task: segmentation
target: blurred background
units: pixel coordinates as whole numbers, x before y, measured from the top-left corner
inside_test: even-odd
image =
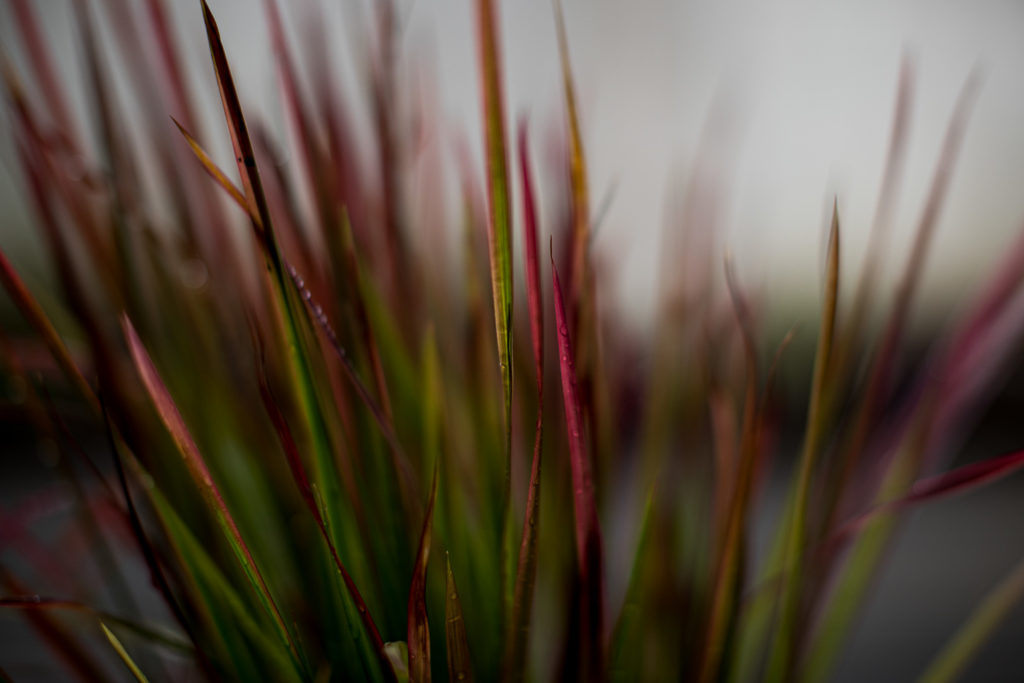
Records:
[[[892,291],[916,225],[958,91],[975,67],[983,76],[914,311],[916,338],[922,349],[958,311],[1024,226],[1024,4],[1015,0],[913,0],[846,2],[779,1],[565,0],[565,12],[597,225],[596,249],[615,255],[613,300],[639,332],[651,327],[665,230],[679,224],[683,196],[696,183],[714,197],[715,242],[732,251],[740,277],[764,307],[767,329],[778,330],[816,319],[828,214],[836,197],[843,225],[843,283],[849,292],[859,273],[884,170],[901,63],[907,61],[914,76],[905,176],[895,207],[892,237],[881,261],[881,304]],[[907,680],[916,675],[981,596],[1024,554],[1024,479],[1018,476],[969,497],[932,505],[913,514],[836,674],[839,681]],[[398,3],[403,27],[398,59],[408,95],[439,118],[422,129],[442,133],[421,143],[438,148],[454,166],[453,147],[465,143],[478,169],[482,162],[473,8],[468,0],[405,0]],[[508,121],[527,116],[540,157],[562,144],[562,98],[553,13],[549,0],[521,0],[500,3]],[[260,116],[279,139],[289,136],[263,13],[253,0],[211,0],[249,116]],[[9,112],[0,108],[0,245],[32,287],[45,290],[53,278],[32,219],[9,130]],[[365,100],[373,9],[369,0],[320,3],[343,98]],[[1022,353],[1017,354],[973,432],[963,434],[959,462],[1024,447]],[[223,167],[232,167],[197,1],[170,3],[187,58],[214,157]],[[69,0],[37,0],[36,9],[83,121],[89,121],[79,38]],[[971,680],[1023,680],[1024,610],[1018,608],[968,674]],[[11,439],[1,446],[0,505],[11,506],[46,473],[44,465]],[[0,46],[17,68],[25,61],[9,2],[0,2]],[[308,0],[289,4],[284,15],[293,45],[302,45],[314,16]],[[0,612],[0,663],[30,660],[16,640],[4,637],[14,620]],[[792,360],[794,375],[807,374],[813,334]],[[0,324],[22,326],[5,295],[0,296]],[[444,215],[457,216],[457,186],[444,187]],[[352,107],[356,126],[369,126],[368,110]],[[124,2],[91,2],[106,17]],[[459,239],[457,221],[451,220],[451,245]],[[144,135],[135,121],[124,134]],[[126,68],[108,55],[116,73]]]

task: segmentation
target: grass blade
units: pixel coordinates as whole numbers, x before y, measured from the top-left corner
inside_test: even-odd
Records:
[[[573,490],[576,544],[582,594],[582,625],[585,637],[581,644],[584,679],[602,678],[604,664],[603,591],[603,547],[595,499],[590,456],[586,448],[577,389],[573,350],[561,286],[552,255],[551,262],[564,409],[568,434]]]
[[[109,622],[130,631],[139,637],[177,652],[189,654],[193,652],[192,645],[161,629],[118,616],[105,611],[96,609],[79,601],[45,597],[38,595],[0,596],[0,607],[11,609],[32,610],[67,610],[87,614],[96,618],[100,623]]]
[[[1024,597],[1024,562],[1020,562],[1000,584],[993,589],[975,609],[955,635],[932,662],[918,683],[949,683],[959,679],[969,663],[977,655],[984,644],[1010,612]]]
[[[399,443],[392,424],[390,402],[382,370],[378,360],[374,367],[375,379],[381,399],[380,405],[374,398],[360,377],[347,351],[341,344],[321,307],[314,300],[302,277],[290,263],[282,261],[290,285],[301,300],[312,323],[323,333],[360,398],[374,417],[397,460],[396,468],[408,480],[410,467]],[[261,214],[255,212],[244,194],[213,161],[192,135],[175,120],[174,122],[204,169],[227,193],[230,198],[249,215],[256,234],[263,246],[267,248]],[[372,331],[367,333],[367,341],[372,351],[377,347]],[[353,267],[359,266],[353,251],[349,265]],[[365,301],[359,305],[359,309],[365,316]],[[370,329],[368,319],[365,328]],[[358,297],[363,301],[361,292]]]
[[[499,367],[502,383],[505,469],[497,519],[498,525],[496,537],[500,539],[500,592],[503,628],[509,629],[514,597],[514,525],[512,521],[511,488],[513,362],[512,348],[513,282],[511,228],[511,207],[508,172],[502,76],[498,26],[493,0],[477,0],[477,34],[483,110],[487,174],[489,260]]]
[[[132,359],[152,402],[182,457],[193,481],[201,493],[207,505],[214,514],[248,580],[251,584],[263,608],[271,619],[278,636],[288,649],[297,668],[301,668],[299,653],[275,601],[217,487],[190,433],[169,392],[127,316],[122,316],[123,331]]]
[[[0,281],[19,310],[29,323],[39,334],[61,369],[87,402],[96,415],[100,413],[100,406],[96,394],[72,358],[66,346],[40,305],[25,285],[2,250],[0,250]]]
[[[585,161],[569,53],[568,42],[561,1],[555,0],[554,6],[569,136],[569,170],[572,199],[572,239],[571,274],[569,304],[573,310],[580,305],[588,281],[587,254],[590,238],[588,186]]]
[[[315,491],[309,480],[296,443],[289,426],[270,390],[264,366],[262,342],[254,325],[251,330],[257,349],[257,377],[261,399],[274,427],[286,456],[292,476],[307,507],[313,516],[322,537],[327,545],[338,572],[355,607],[362,625],[369,637],[373,652],[385,676],[393,678],[392,668],[386,653],[383,639],[355,583],[341,560],[332,538]]]
[[[525,516],[522,531],[513,597],[513,609],[506,645],[503,679],[507,681],[522,681],[525,669],[534,589],[537,570],[537,550],[539,527],[540,481],[541,454],[543,435],[543,408],[544,340],[542,290],[540,285],[539,262],[537,251],[537,225],[525,119],[520,119],[518,131],[518,149],[523,191],[523,223],[531,336],[533,345],[536,373],[537,395],[537,414],[534,449],[531,467]]]
[[[517,140],[523,197],[523,233],[525,252],[526,282],[531,334],[535,361],[538,390],[538,402],[542,404],[544,360],[544,334],[542,293],[537,243],[537,219],[534,195],[534,187],[530,159],[527,124],[525,118],[519,121]]]
[[[298,414],[306,417],[306,428],[313,444],[313,483],[321,492],[324,505],[324,520],[332,534],[352,531],[333,538],[336,544],[356,533],[353,520],[345,516],[336,502],[340,500],[338,480],[329,434],[319,399],[310,361],[305,353],[301,325],[303,318],[323,331],[342,360],[345,368],[356,379],[351,364],[328,324],[322,309],[313,303],[311,295],[294,269],[288,266],[278,246],[244,117],[215,20],[206,2],[201,0],[209,44],[224,110],[250,214],[258,217],[253,226],[261,239],[288,361],[287,368],[290,382],[297,396]],[[355,385],[377,421],[383,428],[395,453],[400,453],[397,442],[365,387],[358,380]],[[399,477],[403,475],[402,468],[396,467]]]
[[[424,518],[409,594],[407,640],[409,655],[409,683],[428,683],[431,679],[430,656],[430,637],[426,606],[426,575],[430,549],[433,514],[438,484],[439,460],[435,458],[431,489]]]
[[[881,516],[897,513],[915,505],[966,493],[1009,476],[1024,467],[1024,450],[965,465],[950,471],[924,478],[915,483],[907,494],[894,500],[882,503],[844,524],[830,540],[830,545],[846,541],[860,531],[870,522]]]
[[[725,511],[725,520],[719,523],[723,533],[717,548],[716,567],[706,636],[702,654],[700,680],[708,682],[721,678],[721,668],[735,663],[725,658],[727,643],[733,639],[739,607],[739,593],[742,588],[746,549],[746,527],[749,516],[749,505],[757,467],[758,394],[758,369],[751,317],[747,303],[740,291],[733,268],[731,259],[727,256],[725,263],[726,282],[743,343],[746,371],[746,385],[738,460],[735,464],[723,464],[724,476],[728,477],[735,471],[735,481],[716,482],[716,492],[727,499],[720,507]]]
[[[473,678],[472,670],[465,625],[462,614],[462,609],[451,565],[450,558],[446,552],[446,606],[445,611],[446,633],[446,643],[449,677],[449,681],[472,683]]]
[[[822,316],[808,409],[807,428],[799,469],[793,508],[794,512],[787,533],[783,565],[793,568],[782,589],[780,615],[775,643],[769,661],[768,681],[792,680],[798,643],[802,576],[807,531],[811,481],[824,433],[824,417],[821,413],[823,394],[832,351],[838,293],[840,241],[838,210],[834,205],[828,248]]]
[[[609,680],[614,681],[629,681],[641,674],[643,659],[641,654],[643,629],[645,625],[642,620],[642,604],[650,589],[648,589],[650,569],[654,564],[651,560],[654,495],[653,490],[647,495],[639,528],[637,543],[624,602],[613,630],[609,650]]]
[[[262,234],[262,224],[258,214],[253,213],[250,205],[245,196],[213,161],[198,142],[185,128],[179,121],[172,116],[172,120],[207,173],[228,193],[229,197],[245,211],[257,227],[258,234]]]
[[[832,528],[847,494],[846,484],[854,479],[852,475],[870,437],[870,428],[890,389],[893,371],[925,260],[962,144],[971,107],[975,103],[981,75],[977,69],[971,73],[960,92],[948,126],[908,260],[903,272],[878,350],[872,360],[864,395],[858,406],[851,435],[845,439],[825,496],[826,506],[822,528]],[[838,645],[855,613],[892,528],[884,523],[877,530],[868,532],[874,538],[860,540],[863,550],[854,552],[859,559],[848,560],[839,577],[833,583],[833,595],[842,596],[842,605],[831,606],[817,629],[816,643],[811,645],[807,657],[806,675],[812,678],[824,676],[838,652]],[[895,462],[893,468],[905,468],[906,463]],[[894,473],[895,479],[902,479],[905,473]],[[901,486],[909,485],[910,481],[899,481]]]
[[[511,215],[505,134],[505,125],[502,83],[496,15],[491,0],[478,0],[477,5],[481,79],[483,95],[485,141],[488,175],[487,192],[489,201],[488,234],[492,291],[494,306],[498,356],[503,385],[507,455],[511,452],[512,334],[513,283],[511,237],[510,233]]]
[[[93,650],[82,645],[79,639],[80,634],[74,632],[56,619],[44,609],[36,609],[23,604],[13,604],[7,606],[24,609],[26,619],[50,647],[54,655],[73,673],[77,679],[91,683],[101,683],[109,680],[109,673],[95,660]],[[9,589],[21,592],[21,585],[4,569],[0,567],[0,583]]]
[[[118,480],[124,498],[127,515],[133,536],[150,574],[150,582],[158,590],[175,619],[198,650],[199,643],[192,627],[181,605],[174,595],[166,575],[161,566],[153,545],[146,534],[129,486],[117,440],[115,438],[114,426],[108,413],[104,410],[105,431],[111,451]]]
[[[100,622],[100,626],[105,636],[121,660],[139,683],[148,683],[148,680],[128,653],[120,641],[103,622]]]

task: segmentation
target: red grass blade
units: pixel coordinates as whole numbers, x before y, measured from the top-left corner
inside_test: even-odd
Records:
[[[531,333],[537,374],[538,398],[542,397],[544,358],[543,346],[544,334],[542,292],[539,270],[539,263],[537,243],[537,218],[534,197],[534,188],[529,151],[527,124],[525,118],[521,118],[518,127],[518,149],[523,197],[523,232],[525,249],[526,281]]]
[[[1010,454],[965,465],[950,471],[924,478],[915,483],[906,495],[894,500],[883,503],[844,524],[832,539],[832,543],[844,542],[864,528],[871,521],[883,515],[898,513],[914,505],[966,493],[1014,474],[1024,466],[1024,451],[1018,451]]]
[[[521,118],[518,130],[518,149],[523,191],[523,224],[527,277],[527,290],[536,372],[537,394],[537,415],[533,456],[513,596],[512,612],[509,631],[507,635],[503,679],[507,681],[521,681],[524,675],[537,564],[537,552],[540,494],[540,474],[543,425],[543,374],[544,362],[542,290],[540,286],[539,263],[537,252],[537,223],[529,156],[526,121]]]
[[[590,457],[585,445],[572,347],[562,290],[552,255],[551,262],[564,408],[568,433],[573,488],[577,554],[583,594],[582,603],[582,623],[586,636],[581,644],[585,676],[600,677],[604,665],[603,628],[603,553],[601,533],[595,500]]]

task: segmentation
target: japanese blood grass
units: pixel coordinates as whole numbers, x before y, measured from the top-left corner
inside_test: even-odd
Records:
[[[848,314],[840,304],[840,211],[834,207],[803,447],[772,554],[755,567],[750,534],[778,431],[772,380],[790,339],[760,339],[759,317],[733,266],[703,283],[667,278],[648,377],[632,379],[624,369],[638,349],[617,335],[616,312],[597,305],[604,272],[593,243],[582,114],[576,102],[566,24],[554,5],[567,139],[557,168],[534,168],[525,117],[516,133],[525,314],[514,309],[513,193],[501,57],[498,4],[479,0],[475,8],[486,174],[459,148],[466,236],[463,278],[450,278],[437,227],[413,205],[404,180],[417,173],[442,175],[441,165],[413,164],[400,60],[399,13],[388,0],[378,2],[369,102],[339,102],[321,39],[309,41],[315,94],[308,98],[275,0],[264,2],[286,118],[297,146],[295,168],[270,163],[279,143],[257,122],[250,129],[211,7],[199,2],[225,125],[203,133],[163,0],[75,5],[96,136],[75,115],[29,0],[11,0],[26,56],[24,73],[0,52],[15,146],[36,221],[57,273],[57,296],[26,286],[13,261],[0,252],[0,282],[56,367],[40,381],[14,344],[0,343],[4,378],[23,386],[25,416],[63,451],[78,513],[65,529],[104,570],[100,579],[75,569],[79,553],[45,549],[30,516],[4,506],[0,608],[21,613],[64,673],[86,680],[432,680],[814,680],[825,679],[904,510],[1005,477],[1024,466],[1020,452],[948,470],[945,437],[977,407],[1022,330],[1014,304],[1024,277],[1024,235],[920,370],[902,368],[909,315],[967,123],[977,79],[971,78],[955,111],[914,245],[879,345],[866,338],[868,313],[879,306],[877,261],[870,255]],[[979,606],[924,673],[929,682],[960,675],[1024,590],[1019,566]],[[869,255],[880,253],[901,179],[914,72],[905,62]],[[376,173],[359,162],[352,113],[362,104],[372,123]],[[632,543],[608,553],[600,523],[614,515],[630,520]],[[102,439],[113,469],[102,464],[67,420],[85,421]],[[123,135],[126,95],[141,106],[144,140]],[[229,141],[238,169],[228,172],[207,152],[217,135]],[[681,268],[698,274],[714,254],[697,250],[681,254]],[[629,575],[620,600],[608,590],[609,566]],[[550,283],[547,287],[537,241],[552,236]],[[127,579],[119,566],[136,562],[151,582]],[[112,61],[127,75],[127,92],[114,88]],[[546,202],[563,208],[556,221],[544,219]],[[158,178],[154,189],[139,180],[142,166]],[[760,347],[779,349],[763,371]],[[149,590],[167,609],[134,599]],[[698,220],[684,231],[713,230]],[[248,224],[241,242],[232,225]]]

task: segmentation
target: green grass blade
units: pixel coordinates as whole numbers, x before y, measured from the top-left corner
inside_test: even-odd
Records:
[[[977,656],[982,647],[1010,612],[1024,597],[1024,562],[1021,562],[978,604],[967,620],[932,662],[919,680],[919,683],[950,683],[959,679],[973,658]]]
[[[341,560],[318,501],[305,469],[296,443],[286,419],[271,392],[263,362],[263,345],[254,326],[252,331],[257,347],[257,377],[261,399],[274,427],[287,459],[290,471],[304,501],[314,518],[351,601],[351,606],[346,600],[345,609],[354,607],[358,615],[346,615],[352,623],[361,622],[360,627],[367,633],[372,651],[369,655],[364,654],[369,660],[377,659],[385,677],[392,668],[384,650],[384,642],[373,618],[358,588]],[[365,665],[373,667],[372,661],[366,661]],[[358,645],[364,642],[360,639]]]
[[[446,646],[449,676],[449,681],[471,683],[473,679],[471,662],[465,625],[462,614],[462,608],[451,565],[450,558],[446,552],[446,598],[445,602]]]
[[[477,0],[478,36],[482,74],[485,140],[488,175],[487,187],[489,203],[488,232],[492,291],[494,306],[498,354],[503,386],[507,441],[511,434],[512,358],[512,337],[513,284],[511,230],[511,209],[507,163],[502,77],[499,56],[500,49],[496,14],[491,0]]]
[[[477,0],[477,34],[481,79],[487,173],[489,259],[499,367],[502,381],[504,442],[504,479],[499,511],[497,535],[500,540],[500,590],[503,628],[507,631],[513,610],[514,588],[515,528],[512,520],[511,491],[513,360],[513,282],[511,228],[511,207],[507,159],[503,85],[497,15],[492,0]]]
[[[214,647],[211,640],[224,649],[243,678],[255,676],[261,668],[268,668],[263,674],[266,678],[293,681],[302,680],[289,651],[279,638],[268,635],[265,624],[258,621],[236,589],[235,583],[228,579],[208,553],[207,549],[184,523],[167,499],[155,485],[136,460],[129,455],[126,461],[137,481],[141,483],[156,515],[168,538],[172,540],[179,561],[185,569],[196,604],[205,614],[209,624],[202,646],[206,648]],[[253,661],[251,647],[262,655],[262,660]],[[251,645],[240,642],[239,635],[244,635]]]
[[[638,539],[625,598],[613,631],[609,647],[609,680],[615,682],[624,682],[633,680],[642,669],[643,627],[642,603],[651,566],[653,501],[653,491],[647,495],[639,528]]]
[[[785,582],[781,593],[780,614],[776,636],[769,662],[768,681],[780,681],[792,679],[799,636],[800,605],[807,529],[811,482],[824,434],[824,417],[821,413],[822,399],[831,356],[839,286],[840,242],[838,210],[834,207],[828,246],[821,323],[808,409],[807,425],[803,451],[800,462],[792,516],[785,546],[783,566],[790,568],[789,578]]]
[[[290,382],[297,396],[298,413],[306,417],[306,427],[313,444],[313,483],[321,492],[325,511],[324,518],[335,540],[355,538],[354,521],[343,515],[338,503],[341,499],[333,452],[310,363],[304,351],[303,337],[300,327],[304,316],[327,333],[331,332],[325,316],[313,302],[300,277],[286,262],[278,246],[246,124],[216,23],[205,1],[202,5],[210,50],[226,119],[231,136],[250,216],[256,216],[253,226],[261,242],[269,273],[287,355],[287,368]],[[335,349],[344,362],[349,360],[333,335],[328,334]],[[372,398],[360,382],[356,384],[368,406],[374,406]],[[385,429],[385,436],[391,435],[378,408],[373,415]],[[352,370],[350,362],[345,362],[346,371]],[[397,441],[390,439],[393,448],[397,448]]]
[[[301,659],[296,646],[273,597],[243,538],[188,429],[169,392],[127,316],[122,316],[122,325],[126,342],[133,361],[152,402],[182,457],[193,481],[216,519],[245,575],[251,584],[263,608],[271,618],[278,636],[285,645],[293,658],[295,665],[300,668]]]

